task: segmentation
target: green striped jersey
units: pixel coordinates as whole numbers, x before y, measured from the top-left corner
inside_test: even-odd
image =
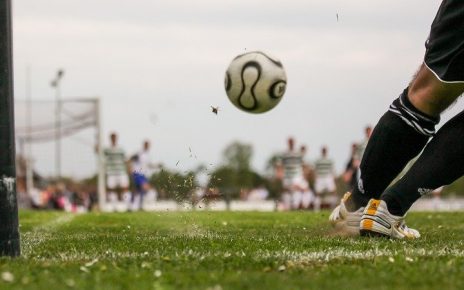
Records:
[[[127,174],[125,153],[123,149],[116,147],[111,147],[104,149],[105,166],[106,174],[109,175],[120,175]]]
[[[333,173],[333,169],[334,165],[332,159],[322,157],[316,161],[315,164],[315,170],[316,176],[325,176],[332,175]]]
[[[286,152],[280,156],[280,161],[281,161],[284,168],[284,179],[290,182],[296,177],[299,177],[303,175],[303,159],[301,154],[296,152]]]

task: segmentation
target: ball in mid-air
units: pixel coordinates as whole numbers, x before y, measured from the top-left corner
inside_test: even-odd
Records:
[[[239,55],[232,60],[226,72],[225,79],[225,88],[227,95],[230,100],[237,108],[250,113],[261,113],[269,111],[277,105],[281,100],[285,92],[287,80],[284,68],[280,61],[260,51],[255,51]]]

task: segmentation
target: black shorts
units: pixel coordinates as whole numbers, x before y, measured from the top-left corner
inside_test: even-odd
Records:
[[[464,82],[464,0],[443,0],[431,27],[430,35],[426,43],[426,50],[424,62],[429,69],[443,82]]]

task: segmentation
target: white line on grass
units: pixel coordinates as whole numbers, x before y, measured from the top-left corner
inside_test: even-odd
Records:
[[[243,251],[234,252],[228,251],[197,251],[190,249],[177,252],[168,259],[175,260],[184,260],[188,259],[197,260],[202,260],[210,258],[219,258],[226,259],[230,257],[234,259],[248,257],[258,262],[271,260],[286,261],[298,266],[303,266],[316,263],[325,263],[333,261],[372,260],[379,257],[402,257],[408,261],[412,262],[419,258],[434,258],[443,257],[464,258],[464,250],[455,248],[451,249],[424,249],[426,248],[395,250],[383,249],[359,250],[335,249],[331,248],[324,251],[311,251],[297,252],[285,250],[279,251],[258,250],[257,252],[247,253]],[[127,258],[132,259],[151,259],[155,258],[166,259],[166,253],[156,251],[148,252],[120,252],[110,249],[102,253],[87,253],[80,251],[71,250],[67,252],[60,252],[51,257],[32,257],[33,259],[41,261],[45,260],[50,261],[63,262],[67,262],[87,260],[115,260]]]
[[[273,251],[259,251],[256,256],[258,260],[267,259],[279,259],[292,261],[298,263],[327,262],[339,260],[371,260],[377,257],[384,257],[403,256],[404,258],[429,257],[437,257],[450,256],[462,258],[464,257],[464,250],[456,249],[430,249],[420,248],[418,249],[413,248],[409,249],[398,250],[382,249],[362,250],[330,249],[323,251],[317,251],[313,252],[309,251],[304,252],[280,251],[279,252]]]
[[[48,241],[57,232],[58,228],[67,223],[72,221],[76,215],[74,214],[68,214],[64,215],[61,215],[55,219],[43,224],[34,227],[31,231],[23,233],[21,236],[22,242],[21,240],[22,254],[25,258],[32,258],[30,257],[33,253],[33,249]]]

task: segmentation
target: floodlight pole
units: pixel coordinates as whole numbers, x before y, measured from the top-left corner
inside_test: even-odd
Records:
[[[13,79],[12,52],[11,4],[11,0],[0,0],[0,256],[20,256],[20,245],[18,225],[18,212],[16,190],[15,151],[14,116]]]

